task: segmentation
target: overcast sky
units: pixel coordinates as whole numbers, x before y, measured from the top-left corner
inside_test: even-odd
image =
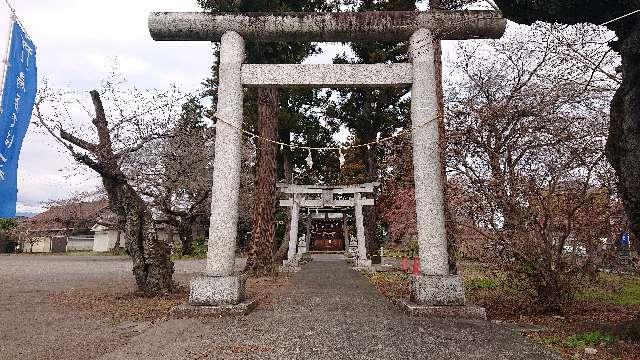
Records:
[[[78,91],[88,91],[96,87],[109,71],[113,58],[117,57],[120,70],[130,82],[140,88],[165,88],[174,82],[186,91],[197,89],[202,80],[208,76],[212,59],[210,42],[154,42],[148,34],[147,19],[151,11],[200,11],[195,0],[122,0],[100,1],[72,0],[13,0],[17,15],[26,30],[37,46],[39,80]],[[38,212],[42,210],[42,202],[66,197],[74,193],[93,190],[100,184],[98,177],[90,170],[70,171],[74,160],[47,136],[38,132],[32,125],[26,136],[21,153],[18,175],[18,212]],[[7,36],[9,11],[4,2],[0,2],[0,44],[4,43]],[[332,57],[344,50],[339,46],[331,44],[324,46],[325,52],[309,62],[329,63]]]

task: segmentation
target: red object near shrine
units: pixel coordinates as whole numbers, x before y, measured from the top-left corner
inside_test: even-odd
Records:
[[[414,257],[413,259],[413,263],[412,274],[414,275],[418,275],[420,274],[419,261],[419,257]]]
[[[404,272],[407,272],[409,267],[408,264],[408,259],[406,256],[402,258],[401,266],[401,270]]]

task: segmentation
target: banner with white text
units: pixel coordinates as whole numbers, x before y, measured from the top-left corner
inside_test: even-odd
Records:
[[[17,198],[17,172],[19,156],[23,140],[28,128],[36,95],[37,89],[36,49],[34,44],[24,31],[18,22],[14,21],[11,28],[10,43],[8,53],[8,62],[6,67],[0,114],[0,218],[6,218],[15,217]]]

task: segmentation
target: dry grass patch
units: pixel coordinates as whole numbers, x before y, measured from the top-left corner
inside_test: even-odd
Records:
[[[56,294],[50,295],[50,300],[55,304],[76,310],[87,311],[111,318],[114,322],[118,323],[128,321],[155,321],[167,316],[171,308],[187,300],[188,294],[186,289],[180,288],[176,293],[163,296],[149,296],[142,293],[135,292],[131,293],[115,293],[83,289],[75,289]]]
[[[53,304],[76,310],[86,311],[110,318],[114,323],[121,323],[127,321],[144,321],[153,322],[167,317],[173,307],[188,301],[188,288],[180,287],[175,293],[162,296],[150,296],[137,292],[123,292],[103,290],[74,289],[59,293],[50,295],[50,300]],[[275,300],[274,292],[288,283],[288,276],[276,276],[273,277],[249,278],[246,285],[247,297],[258,299],[258,307],[272,306]]]
[[[399,271],[390,271],[388,272],[363,272],[363,274],[380,293],[391,299],[403,298],[408,300],[410,296],[410,290],[409,275]]]

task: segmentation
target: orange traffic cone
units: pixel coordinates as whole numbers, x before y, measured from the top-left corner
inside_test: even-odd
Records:
[[[415,257],[414,255],[413,260],[412,274],[415,275],[420,275],[419,262],[419,257]]]

